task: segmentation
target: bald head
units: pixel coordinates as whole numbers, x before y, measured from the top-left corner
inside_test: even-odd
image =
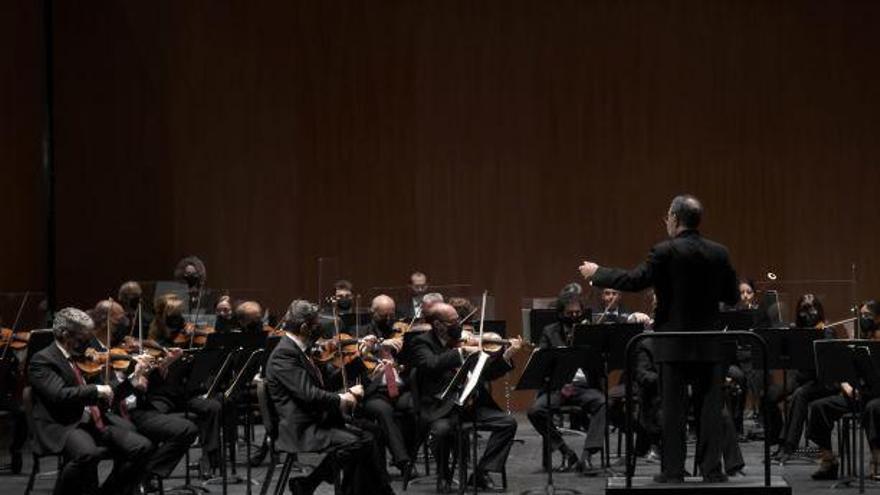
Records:
[[[110,320],[111,325],[117,325],[125,319],[125,312],[123,306],[112,300],[106,299],[98,302],[93,310],[93,319],[95,322],[96,327],[100,329],[102,326],[106,325],[108,316]]]
[[[261,322],[262,314],[262,309],[259,303],[252,301],[245,301],[237,306],[235,312],[237,318],[242,328],[248,327],[250,325],[257,322]]]
[[[375,297],[371,303],[371,312],[373,315],[374,320],[385,320],[393,318],[396,308],[395,301],[387,295],[383,294]]]
[[[141,287],[138,282],[132,281],[127,281],[120,286],[117,298],[125,309],[133,310],[136,309],[142,298],[143,292]]]

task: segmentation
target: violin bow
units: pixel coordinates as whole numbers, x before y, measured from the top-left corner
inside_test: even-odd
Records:
[[[334,297],[333,303],[331,306],[334,325],[334,336],[336,347],[336,352],[340,360],[340,370],[342,374],[342,380],[344,392],[348,392],[348,382],[346,373],[345,360],[342,350],[340,336],[340,331],[338,317],[338,311]]]
[[[202,294],[203,288],[200,283],[199,290],[198,295],[197,295],[195,312],[192,314],[193,322],[193,331],[191,332],[189,346],[191,348],[193,347],[195,332],[197,325],[198,314],[199,314],[202,302]]]
[[[2,354],[0,354],[0,359],[5,358],[14,336],[20,322],[21,315],[29,297],[30,291],[26,291],[22,301],[18,309],[16,317],[11,328],[10,336],[5,345],[3,349]]]
[[[480,352],[483,352],[483,339],[485,320],[485,315],[487,299],[488,290],[483,291],[480,311],[481,315],[480,319],[479,338],[479,346]]]
[[[108,360],[105,366],[105,385],[109,386],[110,382],[110,369],[111,367],[109,359],[110,357],[109,352],[109,348],[112,347],[111,334],[111,313],[114,301],[112,297],[108,297],[108,306],[106,314],[106,334],[107,350],[108,354],[107,356]]]

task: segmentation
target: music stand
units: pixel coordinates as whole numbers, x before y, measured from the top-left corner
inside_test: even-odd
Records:
[[[260,363],[262,362],[261,357],[264,353],[264,349],[257,349],[249,353],[249,354],[243,366],[234,377],[232,382],[222,395],[221,416],[226,404],[238,394],[242,386],[246,386],[254,375]],[[251,463],[249,462],[251,451],[250,419],[251,414],[249,409],[246,415],[245,423],[246,439],[246,474],[246,494],[251,495],[252,489]],[[224,477],[223,492],[225,495],[227,491],[227,485]],[[235,461],[233,457],[232,461],[234,467]]]
[[[608,418],[609,389],[608,378],[610,371],[625,368],[625,352],[628,342],[634,337],[644,331],[644,326],[639,323],[625,323],[621,324],[598,324],[576,325],[573,331],[573,347],[589,347],[600,355],[601,368],[594,368],[592,371],[604,376],[602,383],[604,398],[606,406],[605,411],[604,445],[602,459],[602,467],[607,469],[610,465],[610,434]]]
[[[854,419],[859,438],[859,446],[858,459],[859,470],[858,477],[860,494],[864,492],[865,479],[864,472],[864,428],[862,417],[864,404],[860,396],[862,383],[867,383],[876,387],[878,383],[878,366],[880,359],[880,342],[867,340],[848,340],[830,340],[818,341],[814,342],[817,377],[820,384],[831,385],[846,382],[854,388],[854,394],[858,399],[852,401]],[[837,481],[832,488],[842,485],[848,485],[855,480],[851,477]],[[861,365],[856,362],[861,360]]]
[[[579,368],[588,368],[587,364],[595,354],[588,348],[563,347],[547,349],[537,348],[531,355],[517,385],[515,390],[542,390],[548,399],[549,412],[548,423],[552,417],[553,408],[550,394],[555,390],[561,389],[565,384],[570,383],[574,375]],[[553,470],[550,462],[551,458],[549,435],[543,435],[542,439],[545,464],[547,468],[547,480],[543,491],[527,490],[522,494],[535,493],[567,493],[580,494],[578,490],[555,487],[553,483]]]

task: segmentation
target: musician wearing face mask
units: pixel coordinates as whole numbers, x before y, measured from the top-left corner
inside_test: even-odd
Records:
[[[154,370],[149,376],[150,385],[145,396],[146,406],[162,414],[189,412],[196,415],[196,423],[199,428],[199,437],[203,452],[200,467],[203,478],[210,478],[212,472],[219,467],[219,442],[221,402],[217,399],[212,397],[191,396],[186,387],[186,380],[191,373],[193,360],[181,358],[166,370]],[[157,299],[154,307],[155,317],[149,333],[149,338],[166,347],[174,347],[173,337],[184,329],[185,323],[183,316],[183,302],[175,294],[166,294]]]
[[[153,318],[152,312],[149,304],[143,304],[143,291],[139,283],[135,281],[127,281],[120,286],[117,296],[117,300],[124,310],[126,318],[131,326],[130,335],[137,335],[138,330],[139,323],[145,331],[149,328]],[[138,309],[140,305],[142,315],[138,315]]]
[[[187,256],[179,261],[174,270],[174,279],[187,285],[187,299],[185,300],[189,312],[195,312],[197,308],[211,307],[206,305],[206,267],[203,261],[195,256]]]
[[[542,436],[547,434],[551,450],[559,450],[563,457],[563,464],[557,471],[576,471],[588,474],[597,474],[592,469],[592,456],[602,450],[604,444],[605,422],[605,399],[599,383],[600,377],[586,375],[583,370],[578,370],[573,382],[564,386],[561,390],[552,392],[548,395],[542,392],[538,394],[528,413],[528,417],[533,426]],[[544,327],[539,346],[545,349],[572,346],[575,326],[583,322],[586,306],[580,295],[572,292],[562,292],[557,300],[556,307],[559,322]],[[550,411],[566,405],[574,405],[582,408],[585,420],[589,425],[585,439],[581,458],[568,446],[553,423]],[[544,465],[545,470],[553,467]]]
[[[779,385],[771,385],[766,395],[768,413],[765,424],[765,432],[771,444],[779,443],[780,447],[773,456],[783,464],[791,459],[800,442],[807,419],[810,403],[816,400],[834,394],[835,390],[818,382],[815,370],[798,370],[788,374],[788,380],[784,388]],[[824,338],[833,338],[832,329],[825,329],[825,313],[821,302],[814,294],[803,294],[796,303],[794,328],[824,330]],[[778,404],[790,397],[790,403],[784,424]]]
[[[459,426],[454,403],[450,398],[440,399],[445,388],[450,382],[468,355],[480,351],[479,347],[472,345],[459,345],[462,329],[458,314],[450,304],[437,303],[425,314],[426,320],[431,326],[431,331],[423,333],[412,339],[406,346],[412,346],[411,354],[418,381],[420,400],[420,417],[434,438],[434,453],[438,463],[437,488],[439,492],[448,492],[451,483],[448,461],[451,443]],[[492,431],[469,485],[476,481],[478,487],[485,490],[493,490],[495,486],[489,472],[500,472],[505,465],[517,427],[516,419],[502,411],[494,401],[484,383],[482,387],[478,386],[471,407],[464,409],[465,421],[472,421],[474,416],[482,427]],[[486,384],[513,370],[512,355],[520,347],[511,345],[499,358],[491,359],[483,373]]]
[[[403,346],[403,334],[394,330],[395,314],[395,301],[385,294],[374,297],[370,305],[371,323],[362,329],[362,349],[369,349],[369,355],[380,363],[370,373],[364,372],[363,382],[365,391],[365,398],[363,402],[363,412],[366,417],[377,422],[381,429],[392,457],[392,463],[402,472],[405,485],[411,476],[413,467],[412,456],[415,427],[413,423],[413,407],[412,398],[407,385],[401,376],[397,357]],[[403,418],[402,423],[395,418]]]
[[[381,473],[370,434],[347,426],[342,413],[352,410],[363,395],[363,387],[356,386],[339,393],[333,392],[310,354],[310,350],[321,335],[317,306],[305,300],[295,300],[290,305],[286,315],[286,332],[268,359],[266,367],[267,386],[279,418],[277,448],[283,452],[324,452],[328,454],[308,476],[289,479],[292,494],[311,494],[323,482],[332,482],[333,461],[341,467],[343,472],[342,489],[343,494],[372,493],[383,494],[394,493]]]
[[[103,383],[103,372],[97,378],[98,384],[87,384],[84,375],[74,362],[83,356],[94,340],[94,323],[86,313],[74,308],[64,308],[56,314],[53,325],[55,342],[34,355],[29,364],[29,377],[33,392],[33,416],[36,441],[44,453],[62,453],[67,460],[61,468],[55,484],[54,494],[99,494],[97,466],[99,461],[99,446],[107,446],[113,455],[114,468],[100,488],[100,494],[134,494],[145,476],[142,467],[153,449],[152,442],[137,432],[131,422],[107,409],[115,396],[128,396],[146,371],[146,364],[139,361],[131,378],[119,383],[111,373],[111,383]]]
[[[859,309],[859,329],[861,333],[861,339],[880,340],[880,302],[873,300],[863,302]]]
[[[215,308],[216,321],[214,326],[216,333],[227,333],[232,331],[236,328],[237,324],[233,315],[233,306],[230,298],[228,295],[224,295],[219,298]]]
[[[264,324],[262,318],[262,309],[258,302],[252,301],[245,301],[238,305],[235,310],[235,316],[238,323],[238,330],[249,335],[259,335],[263,333]]]
[[[104,347],[116,347],[121,346],[126,338],[130,336],[129,332],[132,330],[130,323],[122,305],[114,301],[105,299],[98,302],[95,308],[88,313],[92,317],[96,330],[96,337]],[[106,334],[108,317],[110,325],[110,341],[108,344]]]

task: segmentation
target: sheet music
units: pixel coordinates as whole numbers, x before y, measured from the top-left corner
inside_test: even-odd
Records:
[[[468,372],[468,378],[464,388],[457,402],[459,406],[464,405],[470,395],[478,384],[483,370],[488,360],[489,356],[486,352],[480,352],[478,357],[477,362],[472,371]]]

